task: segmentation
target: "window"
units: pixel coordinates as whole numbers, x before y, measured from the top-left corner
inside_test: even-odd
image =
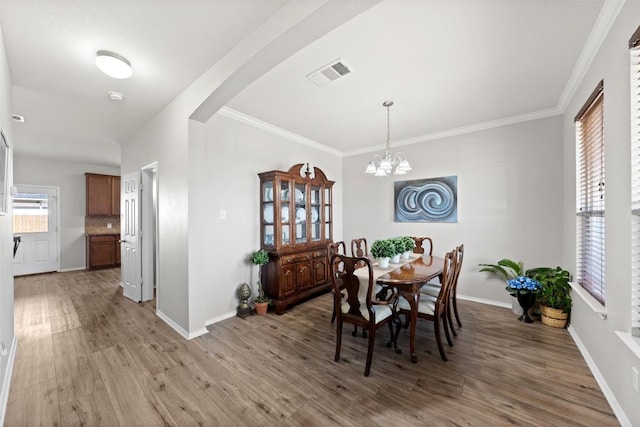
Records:
[[[632,222],[632,246],[631,250],[632,264],[632,298],[631,307],[632,311],[631,324],[631,334],[640,338],[640,26],[633,35],[629,42],[630,56],[631,124],[631,196]]]
[[[22,193],[17,193],[13,199],[13,232],[22,234],[29,233],[48,232],[49,213],[48,204],[48,194]]]
[[[577,282],[596,299],[604,305],[605,301],[605,254],[604,250],[605,236],[605,190],[604,149],[603,122],[603,82],[601,81],[591,95],[576,117],[577,166],[576,170],[577,192],[577,204],[576,208],[577,220]]]

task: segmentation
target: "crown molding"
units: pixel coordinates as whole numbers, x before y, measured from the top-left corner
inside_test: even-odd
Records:
[[[592,63],[599,49],[615,21],[626,0],[606,0],[587,39],[584,47],[561,95],[557,104],[557,109],[563,114],[583,79]]]
[[[392,141],[393,147],[399,147],[424,142],[442,139],[480,131],[538,119],[550,117],[562,114],[556,107],[552,108],[509,117],[491,121],[483,122],[439,132],[423,135],[401,140]],[[344,153],[344,157],[352,156],[367,153],[381,149],[385,149],[386,145],[382,144],[377,146],[354,150]]]
[[[315,141],[286,130],[263,121],[225,106],[218,110],[218,113],[224,116],[246,124],[263,130],[270,133],[315,149],[326,152],[339,157],[343,157],[343,152],[319,143]]]
[[[551,108],[490,121],[484,122],[396,141],[392,141],[394,147],[403,146],[446,138],[538,119],[559,115],[564,113],[570,101],[586,73],[624,4],[626,0],[605,0],[605,1],[582,51],[556,106]],[[265,122],[225,106],[218,111],[222,115],[298,143],[341,157],[350,157],[386,148],[384,144],[343,152]]]

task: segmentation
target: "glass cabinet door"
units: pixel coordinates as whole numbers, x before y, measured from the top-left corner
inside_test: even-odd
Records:
[[[263,240],[264,238],[263,244],[267,246],[274,246],[274,221],[273,182],[264,182],[262,188],[262,214]]]
[[[332,221],[331,214],[332,210],[331,189],[329,188],[324,188],[324,214],[321,220],[324,222],[325,232],[324,238],[327,240],[332,240]]]
[[[311,240],[315,242],[322,240],[321,229],[320,215],[322,207],[322,188],[319,186],[311,186],[310,201],[310,210],[309,214],[311,233]]]
[[[295,184],[295,219],[296,243],[307,243],[307,209],[306,202],[307,198],[306,191],[306,184]]]
[[[280,195],[281,219],[280,217],[282,231],[281,238],[281,243],[283,246],[290,245],[290,226],[291,222],[290,203],[290,199],[289,182],[280,182]]]

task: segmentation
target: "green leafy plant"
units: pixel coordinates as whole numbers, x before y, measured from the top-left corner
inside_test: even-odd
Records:
[[[479,264],[479,266],[484,267],[479,270],[481,272],[487,272],[492,274],[496,276],[502,280],[506,282],[517,277],[526,275],[523,267],[523,263],[520,261],[516,262],[508,259],[503,259],[494,264]]]
[[[408,236],[403,236],[401,238],[404,244],[404,251],[411,251],[416,247],[415,242],[412,237]]]
[[[405,252],[405,243],[402,237],[396,237],[390,239],[394,246],[394,251],[395,251],[394,255],[398,255],[404,252]]]
[[[261,274],[262,266],[267,264],[269,261],[269,255],[267,251],[262,249],[252,252],[251,256],[251,260],[253,264],[258,266],[258,283],[257,281],[258,289],[258,296],[254,300],[254,302],[259,303],[263,303],[265,302],[270,303],[270,299],[266,297],[261,281]]]
[[[261,250],[254,251],[251,256],[251,260],[253,264],[258,265],[260,266],[265,265],[269,262],[269,255],[267,251],[263,249],[259,249]]]
[[[371,255],[376,258],[390,258],[396,255],[396,250],[394,244],[391,239],[382,239],[374,241],[371,247]]]
[[[548,307],[561,310],[565,313],[571,312],[572,300],[570,292],[571,288],[569,283],[570,279],[570,273],[559,266],[555,268],[541,267],[528,270],[527,273],[541,284],[541,290],[539,294],[540,303]]]

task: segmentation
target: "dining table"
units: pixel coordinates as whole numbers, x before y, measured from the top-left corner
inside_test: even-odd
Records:
[[[381,286],[387,286],[397,289],[398,293],[407,300],[411,308],[410,321],[410,353],[412,362],[417,363],[417,355],[415,351],[415,338],[421,287],[426,283],[437,277],[441,279],[444,267],[444,259],[438,256],[415,254],[410,254],[408,259],[402,260],[397,264],[389,264],[389,268],[380,268],[377,263],[373,263],[373,272],[375,283]],[[362,268],[353,273],[362,279],[366,278],[368,283],[368,273],[367,269]]]

